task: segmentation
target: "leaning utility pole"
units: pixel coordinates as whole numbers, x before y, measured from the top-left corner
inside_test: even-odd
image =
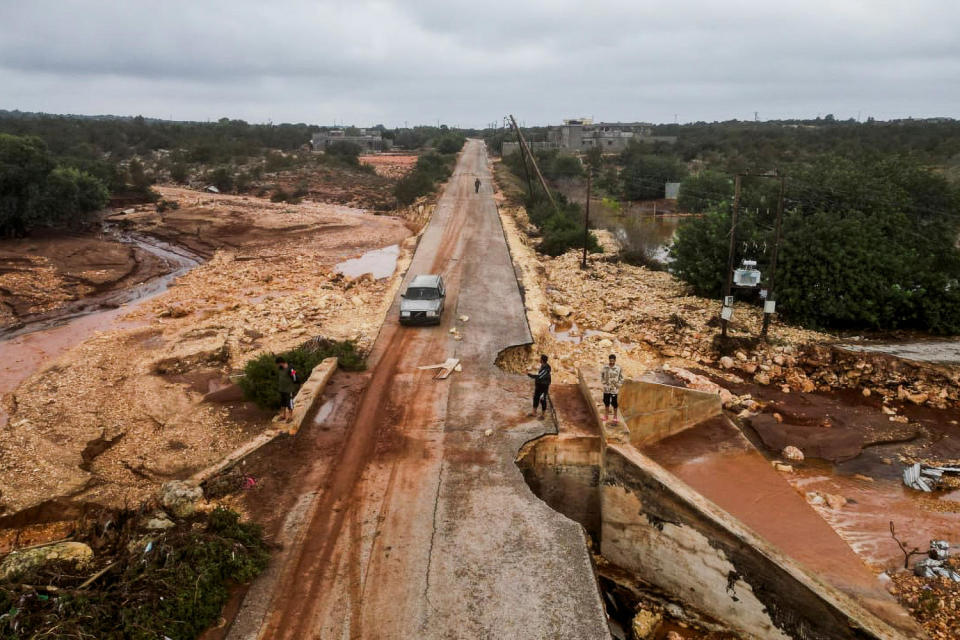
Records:
[[[764,312],[762,328],[762,335],[766,337],[773,312],[775,314],[775,284],[778,253],[781,242],[782,219],[783,215],[785,191],[785,179],[783,175],[777,175],[780,182],[775,233],[775,239],[772,251],[770,270],[770,283],[764,305]]]
[[[582,260],[581,269],[587,269],[587,255],[588,249],[589,227],[590,206],[591,194],[591,182],[592,168],[588,167],[586,181],[586,200],[585,213]]]
[[[727,301],[731,295],[733,273],[735,262],[736,227],[740,203],[742,174],[735,175],[735,191],[731,223],[727,271],[723,293],[723,305],[721,315],[721,325],[722,329],[721,334],[723,338],[727,338],[728,319],[723,317],[727,306]]]
[[[557,209],[557,204],[544,179],[524,137],[514,117],[511,114],[509,117],[512,125],[517,135],[522,149],[530,159],[540,183],[546,195],[554,209]]]

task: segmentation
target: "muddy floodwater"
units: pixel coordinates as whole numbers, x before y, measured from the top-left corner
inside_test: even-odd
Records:
[[[687,216],[674,214],[654,215],[652,210],[633,205],[625,207],[617,211],[603,205],[602,201],[591,200],[590,218],[596,227],[610,230],[623,248],[632,251],[642,251],[647,255],[661,261],[669,260],[668,250],[678,227]]]
[[[165,243],[141,236],[122,236],[122,240],[133,244],[165,260],[170,266],[171,272],[131,288],[81,301],[57,314],[32,321],[0,338],[0,396],[12,392],[25,380],[48,363],[97,332],[125,326],[135,326],[121,317],[143,302],[167,290],[173,280],[199,264],[201,259],[191,253]],[[8,415],[4,409],[0,409],[0,425],[6,425]]]
[[[395,272],[400,250],[399,245],[391,245],[386,247],[366,252],[359,257],[347,260],[335,265],[335,270],[349,277],[356,278],[368,273],[377,280],[389,277]]]

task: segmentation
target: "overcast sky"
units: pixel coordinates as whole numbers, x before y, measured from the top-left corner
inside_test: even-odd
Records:
[[[732,119],[812,117],[832,113],[839,118],[960,117],[960,0],[726,0],[619,1],[607,0],[474,1],[447,0],[365,1],[173,0],[0,0],[0,108],[60,113],[113,114],[199,120],[227,117],[256,121],[363,124],[443,123],[481,127],[511,112],[528,124],[555,123],[566,117],[663,122]]]

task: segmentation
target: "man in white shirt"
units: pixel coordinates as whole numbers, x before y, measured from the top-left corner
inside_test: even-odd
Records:
[[[623,383],[623,375],[621,367],[616,364],[616,356],[612,354],[609,357],[609,364],[603,367],[601,374],[601,380],[603,388],[603,401],[605,409],[604,416],[604,421],[608,421],[609,411],[612,404],[613,410],[613,417],[612,424],[618,424],[618,396],[619,390]]]

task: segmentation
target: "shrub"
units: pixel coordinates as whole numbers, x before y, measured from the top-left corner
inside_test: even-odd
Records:
[[[282,202],[286,202],[292,197],[284,189],[278,188],[271,196],[271,201],[277,203]]]
[[[354,167],[359,166],[359,156],[361,152],[361,147],[355,143],[346,141],[336,141],[331,143],[325,148],[325,156],[336,159],[346,164]]]
[[[442,154],[454,154],[459,152],[465,144],[466,139],[464,135],[457,133],[448,133],[439,137],[434,143],[438,152]]]
[[[317,340],[292,350],[279,354],[300,374],[301,380],[306,380],[314,368],[324,359],[330,357],[337,357],[339,367],[349,371],[357,371],[365,368],[365,362],[353,341]],[[245,363],[244,377],[240,379],[239,384],[243,391],[246,399],[265,409],[276,410],[280,405],[279,393],[277,389],[277,366],[275,362],[276,355],[272,353],[265,353]]]
[[[419,197],[432,192],[436,183],[448,179],[452,172],[453,159],[434,153],[419,156],[414,168],[410,173],[399,180],[394,190],[394,194],[400,205],[409,205]]]
[[[559,202],[555,209],[547,200],[537,200],[527,212],[532,223],[539,227],[542,237],[538,250],[543,253],[553,256],[558,256],[571,249],[582,249],[584,245],[584,221],[580,206],[574,203]],[[587,250],[592,253],[602,252],[594,234],[591,230],[587,235]]]
[[[206,177],[206,181],[214,186],[220,191],[225,193],[233,190],[235,183],[234,174],[232,169],[223,165],[208,173]]]
[[[683,211],[699,213],[717,205],[721,202],[732,199],[733,195],[733,187],[731,179],[725,174],[712,171],[705,171],[697,175],[689,176],[682,181],[678,198],[678,206]]]
[[[194,638],[217,620],[228,598],[230,584],[249,582],[266,567],[269,553],[259,526],[240,521],[238,513],[219,507],[206,515],[154,536],[149,548],[143,547],[136,523],[143,515],[129,510],[111,514],[112,531],[94,537],[98,542],[98,556],[112,555],[115,563],[84,592],[76,589],[88,577],[50,565],[25,578],[31,583],[56,587],[56,591],[24,585],[0,583],[0,607],[5,613],[0,619],[0,638],[96,638],[104,640],[153,640],[160,637]]]

